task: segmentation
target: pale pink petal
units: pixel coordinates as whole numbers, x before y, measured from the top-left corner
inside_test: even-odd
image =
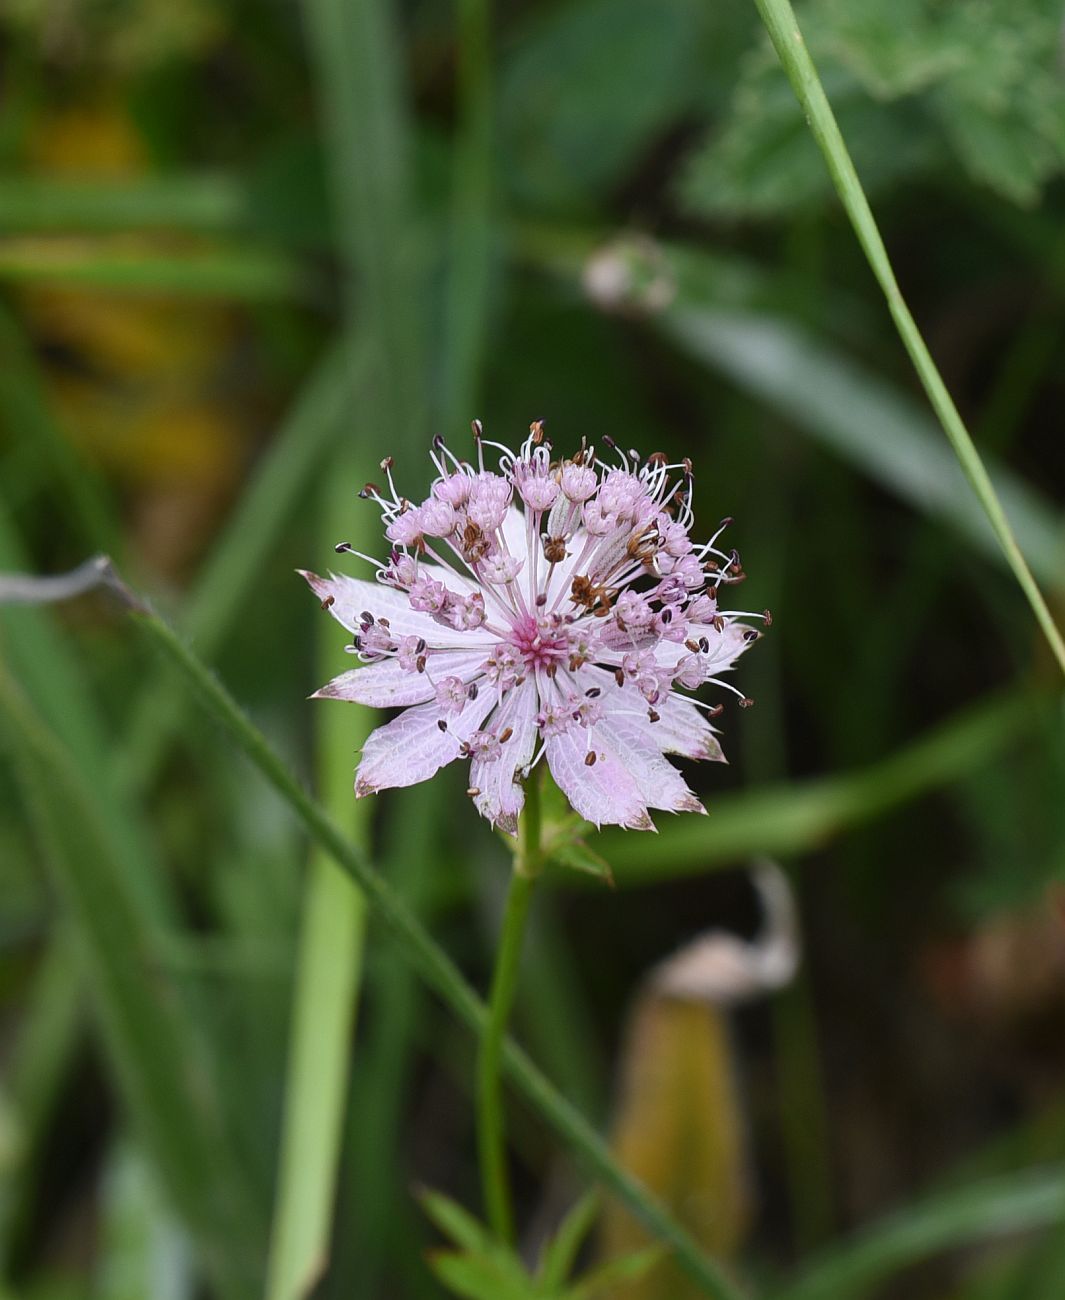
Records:
[[[678,812],[706,812],[699,799],[689,790],[680,773],[658,752],[651,731],[654,725],[638,718],[606,716],[594,728],[595,736],[604,735],[636,783],[645,802],[649,808]]]
[[[703,657],[708,676],[713,676],[730,669],[754,641],[748,638],[751,630],[748,624],[733,621],[726,623],[720,632],[713,624],[690,624],[687,639],[698,642],[705,639],[710,647]],[[683,657],[691,653],[684,643],[661,641],[656,648],[656,658],[664,667],[672,667]]]
[[[680,695],[674,693],[662,698],[654,707],[660,719],[650,725],[650,731],[663,753],[673,753],[697,760],[727,761],[712,727],[706,719],[705,714]]]
[[[456,631],[436,622],[429,614],[411,609],[406,594],[378,583],[336,574],[324,578],[308,571],[299,571],[323,603],[332,597],[328,610],[336,620],[353,633],[358,631],[364,610],[370,612],[376,619],[387,618],[392,636],[422,636],[430,645],[459,648],[491,645],[495,638],[486,631]]]
[[[337,676],[317,691],[311,698],[345,700],[382,708],[416,705],[434,698],[435,688],[427,673],[409,672],[402,668],[397,659],[392,658],[365,665]],[[480,673],[484,659],[483,650],[469,652],[449,651],[431,655],[430,661],[433,677],[455,676],[466,683]]]
[[[515,773],[532,759],[538,733],[535,720],[538,709],[538,695],[533,681],[529,680],[511,691],[490,720],[491,729],[498,737],[509,727],[513,730],[510,739],[501,746],[501,757],[491,762],[475,759],[471,765],[471,787],[480,790],[473,800],[479,812],[501,829],[511,834],[517,832],[517,818],[524,804],[524,787],[515,780]]]
[[[461,743],[477,730],[496,701],[495,693],[485,689],[459,713],[446,716],[435,701],[407,709],[391,722],[371,733],[365,744],[356,773],[355,794],[360,797],[385,788],[404,787],[424,781],[460,755]],[[440,721],[446,722],[446,729],[440,730]]]
[[[649,723],[650,707],[638,690],[627,685],[619,689],[612,675],[604,670],[589,666],[581,673],[601,689],[601,699],[607,715],[629,714],[649,722],[648,735],[660,751],[700,760],[726,761],[714,730],[702,712],[677,693],[664,694],[653,707],[659,721]]]
[[[594,764],[588,766],[589,730],[576,726],[546,738],[546,755],[552,776],[576,812],[595,825],[616,824],[633,829],[654,830],[637,782],[595,726],[590,729],[591,749],[597,755]]]

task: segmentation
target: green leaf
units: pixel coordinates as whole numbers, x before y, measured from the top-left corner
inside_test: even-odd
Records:
[[[448,1252],[438,1252],[429,1255],[430,1267],[439,1280],[453,1293],[469,1300],[537,1300],[537,1295],[528,1279],[521,1276],[515,1277],[502,1269],[498,1260],[475,1254],[459,1254]]]
[[[828,203],[832,187],[787,81],[769,52],[759,51],[748,63],[725,124],[692,159],[681,183],[681,199],[692,211],[723,218],[777,217]],[[919,170],[929,161],[932,146],[911,107],[889,111],[871,99],[856,77],[845,69],[833,68],[826,76],[827,86],[864,183],[872,191]]]
[[[585,1275],[567,1294],[567,1300],[595,1300],[599,1297],[613,1297],[616,1293],[615,1288],[637,1282],[665,1257],[666,1251],[662,1246],[653,1246],[610,1261]]]
[[[594,876],[610,885],[614,885],[614,878],[610,865],[602,856],[590,849],[583,840],[575,839],[552,845],[547,852],[548,861],[570,869]]]
[[[469,1252],[504,1256],[509,1254],[505,1247],[498,1244],[486,1226],[454,1200],[441,1193],[431,1190],[424,1190],[419,1198],[425,1212],[441,1231],[456,1245]]]
[[[546,1291],[562,1285],[571,1272],[581,1245],[593,1226],[600,1209],[600,1197],[593,1191],[586,1194],[571,1208],[562,1221],[554,1237],[547,1242],[542,1251],[538,1274],[538,1285]]]

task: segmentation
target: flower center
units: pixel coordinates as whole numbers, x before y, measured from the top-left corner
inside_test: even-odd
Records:
[[[564,661],[568,653],[568,640],[564,631],[544,620],[538,620],[531,615],[525,615],[514,621],[511,634],[511,642],[515,651],[529,669],[546,669]]]

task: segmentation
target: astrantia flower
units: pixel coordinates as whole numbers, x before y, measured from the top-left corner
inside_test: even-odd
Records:
[[[716,547],[723,526],[705,545],[692,542],[691,466],[620,451],[609,437],[603,439],[615,463],[603,463],[587,445],[569,459],[555,461],[538,422],[516,454],[477,435],[477,465],[458,460],[438,438],[431,456],[438,473],[427,499],[417,505],[397,495],[387,460],[388,496],[369,484],[362,493],[379,504],[391,550],[387,564],[374,560],[376,580],[303,574],[330,613],[355,636],[351,649],[363,664],[328,683],[316,696],[404,710],[368,737],[356,775],[356,795],[420,783],[460,756],[470,760],[469,794],[483,816],[513,834],[524,799],[523,781],[541,759],[578,814],[592,822],[653,830],[649,809],[704,811],[666,755],[723,760],[709,717],[721,711],[687,695],[710,683],[749,700],[720,677],[760,633],[717,605],[722,587],[743,579],[738,556]],[[502,452],[497,469],[485,468],[487,447]]]

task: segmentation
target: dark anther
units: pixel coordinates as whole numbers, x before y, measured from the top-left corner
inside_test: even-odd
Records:
[[[585,691],[586,697],[592,699],[598,698],[601,694],[601,688],[597,687],[592,687]]]
[[[661,621],[665,624],[671,623],[673,615],[672,608],[667,607],[661,611]]]
[[[432,440],[432,444],[435,450],[440,450],[445,446],[443,436],[437,433]]]
[[[476,682],[470,684],[467,690],[467,698],[472,701],[476,699],[479,692],[479,688]]]
[[[418,655],[422,655],[426,648],[426,642],[423,638],[419,638],[414,649]]]
[[[427,661],[425,655],[420,655],[416,660],[416,668],[418,673],[425,673]]]
[[[648,718],[651,723],[657,723],[660,719],[660,715],[654,708],[649,708],[648,713]]]
[[[443,733],[447,733],[447,722],[443,719],[439,719],[437,722],[438,729]]]
[[[699,641],[699,648],[704,654],[709,652],[709,639],[703,636]]]
[[[724,710],[724,704],[717,704],[708,710],[708,716],[712,718],[718,717]]]
[[[546,593],[541,592],[537,596],[535,602],[536,606],[541,608],[546,605],[547,597]]]
[[[386,456],[380,463],[380,468],[384,471],[390,470],[394,464],[394,458],[391,456]]]
[[[589,751],[586,756],[584,761],[585,765],[589,767],[594,766],[597,760],[597,756],[595,751]]]
[[[328,595],[321,601],[321,608],[324,610],[328,610],[335,602],[335,597],[332,595]]]
[[[743,698],[739,703],[741,708],[748,708],[754,705],[754,700],[750,698]]]
[[[361,621],[364,626],[372,626],[374,623],[374,617],[371,612],[365,610],[361,612],[360,617]]]
[[[350,543],[346,542],[340,542],[335,545],[334,549],[337,554],[351,552],[352,548]]]
[[[744,639],[748,644],[752,644],[760,638],[761,633],[751,627],[744,632]]]
[[[773,618],[770,610],[766,609],[763,614],[764,624],[767,628],[772,626]]]
[[[505,744],[513,736],[513,728],[507,727],[500,734],[498,738],[500,744]]]
[[[619,667],[615,669],[614,674],[615,680],[618,687],[623,687],[625,683],[625,675],[623,669]]]
[[[734,524],[734,517],[724,517],[719,524],[719,529],[729,527]]]

